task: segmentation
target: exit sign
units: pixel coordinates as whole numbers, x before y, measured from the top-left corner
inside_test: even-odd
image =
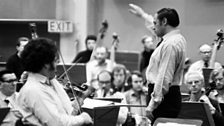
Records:
[[[53,33],[69,33],[73,32],[73,25],[71,21],[63,21],[55,20],[52,20],[48,21],[48,32]]]

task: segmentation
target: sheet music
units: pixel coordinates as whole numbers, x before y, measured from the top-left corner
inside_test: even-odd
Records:
[[[82,108],[86,108],[93,109],[95,107],[99,107],[111,105],[115,104],[111,101],[98,100],[94,99],[86,98],[84,101],[84,105],[83,103]]]

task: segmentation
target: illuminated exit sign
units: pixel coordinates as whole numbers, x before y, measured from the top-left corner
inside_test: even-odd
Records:
[[[48,32],[53,33],[69,33],[73,32],[73,25],[71,21],[63,21],[55,20],[52,20],[48,21]]]

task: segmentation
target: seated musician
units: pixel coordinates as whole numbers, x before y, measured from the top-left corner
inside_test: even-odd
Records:
[[[113,68],[112,73],[113,79],[112,86],[114,86],[113,88],[117,91],[124,93],[126,91],[130,89],[130,85],[126,82],[128,74],[127,76],[127,70],[125,66],[121,64],[116,64]]]
[[[201,57],[201,60],[195,61],[197,62],[192,63],[188,70],[189,71],[198,71],[202,73],[202,69],[205,68],[209,68],[210,64],[210,60],[212,55],[212,49],[210,45],[205,44],[203,45],[199,48],[199,52]],[[221,64],[217,62],[215,62],[214,65],[214,69],[217,70],[222,68]]]
[[[185,82],[187,85],[190,91],[190,96],[189,101],[192,102],[204,102],[208,104],[210,110],[214,120],[216,126],[219,126],[224,125],[224,117],[222,115],[218,101],[215,100],[205,95],[206,93],[204,89],[204,78],[202,74],[200,72],[196,71],[189,71],[191,72],[187,72],[185,76]]]
[[[86,73],[87,81],[87,85],[93,86],[96,89],[100,88],[99,87],[97,80],[97,76],[101,71],[106,70],[111,72],[112,70],[112,69],[111,65],[115,65],[115,63],[108,59],[107,60],[108,56],[108,49],[106,47],[100,46],[102,47],[96,47],[95,57],[96,58],[90,61],[86,64]]]
[[[112,83],[112,76],[110,72],[105,70],[104,70],[102,71],[98,74],[98,75],[97,79],[99,84],[99,89],[96,91],[95,96],[95,97],[100,98],[120,98],[122,99],[121,103],[126,104],[126,100],[124,94],[123,94],[120,92],[115,91],[112,87],[111,85]],[[119,113],[118,115],[117,126],[121,126],[126,120],[128,111],[128,108],[126,107],[120,107]]]
[[[144,90],[143,79],[143,78],[142,74],[138,71],[133,71],[128,79],[128,83],[131,83],[132,88],[129,91],[125,92],[125,96],[127,101],[127,104],[140,105],[145,106],[145,107],[129,107],[129,111],[134,118],[135,116],[136,123],[137,125],[142,121],[137,119],[140,119],[138,118],[139,116],[144,117],[146,117],[146,107],[147,106],[146,99],[147,93],[146,95],[147,89]]]
[[[40,126],[80,126],[84,124],[88,124],[92,123],[92,119],[88,114],[84,112],[77,116],[77,112],[79,104],[75,101],[71,102],[68,96],[62,86],[55,78],[55,73],[57,61],[57,48],[53,40],[45,38],[38,38],[30,41],[25,47],[23,52],[21,56],[25,64],[25,69],[29,74],[27,80],[25,84],[21,89],[17,99],[17,104],[20,111],[23,116],[23,120],[28,122],[33,125]]]
[[[216,71],[213,71],[211,74],[211,79],[212,81],[215,85],[215,89],[211,91],[209,96],[210,96],[214,99],[215,99],[220,103],[224,103],[224,69],[220,69]]]
[[[4,119],[2,124],[0,124],[2,126],[14,126],[19,118],[23,116],[16,110],[16,106],[15,102],[17,95],[16,90],[16,86],[17,80],[16,75],[12,72],[8,70],[3,70],[1,71],[0,72],[0,108],[6,107],[10,107],[11,108],[10,112],[6,115],[5,119]]]

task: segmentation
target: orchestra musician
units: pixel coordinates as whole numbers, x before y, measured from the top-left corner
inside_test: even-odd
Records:
[[[27,80],[25,84],[21,89],[17,101],[18,107],[20,111],[23,116],[23,120],[29,122],[30,124],[40,126],[44,125],[51,126],[80,126],[84,124],[89,124],[93,123],[91,117],[87,113],[83,112],[77,115],[78,110],[80,106],[80,100],[79,102],[75,100],[71,102],[68,96],[60,83],[56,80],[55,75],[56,66],[58,58],[57,55],[57,49],[55,44],[52,40],[45,38],[39,38],[35,39],[32,39],[25,47],[23,52],[21,56],[25,64],[25,69],[29,74]]]
[[[126,104],[126,99],[123,93],[119,92],[120,91],[115,91],[115,90],[111,84],[112,84],[112,76],[110,72],[105,70],[102,71],[98,74],[97,79],[99,84],[99,88],[100,89],[96,90],[95,95],[96,98],[118,98],[122,99],[121,102],[122,104]],[[127,117],[128,109],[127,107],[121,107],[119,111],[117,122],[116,126],[120,126],[125,123]]]
[[[207,104],[208,104],[209,108],[214,120],[216,126],[220,126],[224,125],[224,117],[222,115],[220,107],[218,101],[207,96],[206,97],[206,92],[204,88],[205,87],[204,82],[204,78],[202,74],[198,71],[190,71],[185,74],[185,82],[187,85],[190,91],[190,97],[188,101],[193,102],[203,102]]]

